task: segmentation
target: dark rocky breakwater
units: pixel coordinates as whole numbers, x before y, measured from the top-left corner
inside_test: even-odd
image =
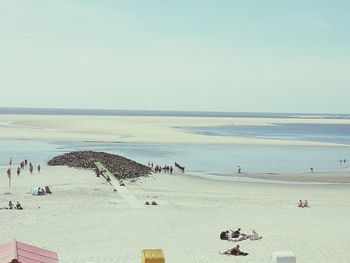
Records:
[[[118,155],[103,152],[85,151],[77,151],[68,153],[55,157],[48,161],[48,165],[53,166],[67,166],[76,168],[91,169],[96,169],[94,162],[98,161],[104,164],[105,167],[111,172],[119,179],[129,179],[136,178],[144,176],[148,176],[151,172],[151,168],[147,166],[141,164],[134,161]]]

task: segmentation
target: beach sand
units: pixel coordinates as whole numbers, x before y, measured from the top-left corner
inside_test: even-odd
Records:
[[[0,168],[0,207],[6,207],[10,199],[15,203],[19,200],[25,209],[23,211],[0,209],[1,243],[14,239],[58,252],[60,262],[141,262],[141,249],[152,248],[163,248],[168,263],[229,262],[270,263],[273,251],[289,250],[296,254],[297,262],[310,263],[350,262],[350,257],[348,253],[350,228],[350,189],[348,173],[246,174],[239,175],[250,180],[274,180],[279,183],[269,183],[216,181],[182,174],[170,175],[158,174],[132,182],[125,182],[133,198],[128,198],[113,191],[112,187],[101,177],[97,178],[93,172],[64,167],[50,167],[43,165],[41,173],[30,174],[27,168],[18,178],[13,168],[12,186],[9,190],[5,167]],[[297,122],[310,123],[348,123],[348,120],[225,118],[101,116],[0,115],[0,137],[6,140],[47,140],[150,143],[237,144],[328,146],[333,144],[313,142],[273,140],[233,137],[208,136],[190,133],[180,127],[230,125],[254,125]],[[264,238],[260,241],[240,241],[241,250],[250,254],[246,257],[231,257],[218,254],[237,243],[219,240],[220,231],[239,228],[248,235],[254,229]],[[31,196],[31,186],[50,186],[53,195]],[[311,208],[298,208],[296,205],[300,199],[309,201]],[[136,200],[141,204],[139,209],[131,207],[127,200]],[[159,206],[143,206],[146,201],[156,201]],[[237,176],[237,174],[218,174],[223,179]],[[290,184],[294,182],[307,182],[303,184]],[[330,182],[338,184],[324,184]]]
[[[2,139],[50,140],[81,141],[110,142],[143,143],[181,143],[204,144],[227,144],[262,145],[325,146],[337,146],[337,144],[331,143],[304,141],[278,140],[254,138],[222,136],[209,136],[191,133],[183,128],[190,127],[203,127],[229,125],[266,125],[294,123],[334,123],[350,124],[350,120],[338,119],[281,119],[259,118],[233,118],[187,117],[121,116],[83,116],[41,115],[8,115],[4,114],[0,116],[0,134]],[[343,144],[338,146],[346,147]]]
[[[224,176],[227,178],[237,178],[241,180],[251,178],[251,179],[266,180],[284,182],[307,183],[318,183],[322,184],[322,183],[345,184],[350,184],[350,172],[346,171],[341,172],[310,172],[288,173],[240,173],[242,174],[234,173],[211,173],[215,176]]]
[[[134,209],[129,207],[125,200],[100,178],[96,178],[94,172],[63,167],[50,167],[44,166],[41,173],[30,174],[26,169],[19,177],[13,176],[11,189],[9,189],[5,169],[0,169],[0,206],[6,206],[9,200],[15,202],[20,201],[24,207],[23,211],[0,210],[0,222],[1,228],[0,243],[14,239],[56,251],[61,262],[141,262],[141,250],[147,248],[163,248],[168,263],[231,262],[270,263],[272,251],[289,250],[296,254],[297,262],[310,263],[350,262],[349,248],[350,214],[350,186],[345,184],[329,185],[305,185],[252,183],[213,181],[180,174],[172,175],[159,174],[133,182],[126,182],[126,186],[139,202],[156,201],[159,206],[146,206],[142,209]],[[219,255],[220,252],[232,247],[237,243],[219,240],[221,230],[234,229],[241,227],[243,232],[250,233],[253,228],[264,238],[260,241],[243,241],[239,243],[242,251],[250,253],[248,257],[238,257]],[[50,185],[53,195],[31,196],[31,187]],[[312,208],[297,208],[298,199],[308,200]],[[337,176],[329,173],[328,177]]]

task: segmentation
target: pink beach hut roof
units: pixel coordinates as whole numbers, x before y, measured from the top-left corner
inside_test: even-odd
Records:
[[[0,245],[0,263],[8,263],[12,262],[25,263],[59,263],[57,253],[49,250],[44,249],[34,246],[13,240],[13,241],[6,243]]]

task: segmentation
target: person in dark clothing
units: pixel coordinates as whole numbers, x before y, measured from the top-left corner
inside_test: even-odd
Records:
[[[219,254],[227,255],[242,256],[247,256],[248,254],[248,253],[240,251],[239,246],[238,244],[236,247],[229,249],[222,253]]]
[[[17,200],[16,206],[17,210],[23,210],[23,208],[19,202]]]

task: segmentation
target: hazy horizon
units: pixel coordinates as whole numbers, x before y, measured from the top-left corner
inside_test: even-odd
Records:
[[[233,111],[219,111],[211,110],[213,111],[199,110],[175,110],[143,109],[139,110],[135,109],[115,109],[93,108],[64,108],[42,107],[0,107],[0,114],[4,114],[8,113],[13,114],[40,114],[40,112],[48,111],[48,113],[72,113],[76,112],[78,114],[79,112],[84,113],[90,113],[96,111],[97,115],[104,115],[101,113],[111,113],[111,115],[118,115],[118,113],[128,115],[132,115],[133,112],[138,116],[141,112],[141,115],[146,115],[161,113],[174,113],[173,116],[184,114],[190,116],[191,113],[205,116],[205,113],[211,114],[217,116],[221,116],[220,114],[231,116],[262,116],[266,115],[277,116],[291,116],[294,114],[299,117],[311,115],[319,116],[319,117],[323,115],[328,116],[346,116],[350,115],[346,113],[333,113],[319,112],[315,113],[305,112],[255,112],[249,111],[245,112]]]
[[[233,1],[144,1],[53,1],[14,1],[0,2],[0,85],[4,96],[1,105],[6,107],[121,109],[175,111],[261,112],[326,113],[343,114],[350,113],[348,105],[350,77],[350,17],[348,13],[350,2],[337,0],[327,3],[316,1],[285,1],[277,3],[273,1],[255,1],[248,3]]]

